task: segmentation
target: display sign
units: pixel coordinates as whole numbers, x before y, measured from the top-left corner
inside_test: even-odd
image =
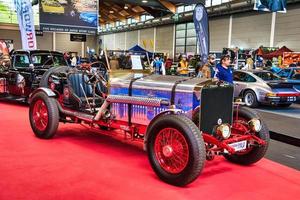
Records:
[[[36,36],[43,36],[43,31],[41,30],[36,30],[35,33],[36,31]]]
[[[16,9],[19,26],[21,34],[22,46],[23,50],[34,50],[37,48],[35,31],[33,14],[32,5],[30,0],[14,0],[14,4]]]
[[[289,66],[291,64],[295,64],[300,63],[300,52],[284,52],[283,55],[283,65],[285,66]]]
[[[80,34],[70,34],[70,41],[79,42],[86,42],[86,35]]]
[[[201,56],[202,62],[203,64],[207,63],[209,51],[209,31],[208,16],[207,11],[204,5],[202,4],[197,4],[197,5],[195,8],[193,15],[194,24],[198,42],[199,49],[199,53]]]
[[[255,10],[262,11],[277,12],[281,12],[285,13],[286,11],[286,0],[255,0],[254,9]]]
[[[89,34],[96,34],[98,27],[98,0],[40,0],[40,26],[43,31],[64,32],[80,33]]]
[[[139,55],[131,55],[132,67],[133,70],[143,70],[143,67],[141,61],[141,56]]]

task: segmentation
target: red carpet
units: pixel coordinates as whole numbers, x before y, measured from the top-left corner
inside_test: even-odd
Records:
[[[87,130],[78,125],[60,125],[58,134],[53,140],[40,140],[33,135],[28,120],[28,108],[25,106],[0,102],[0,200],[28,199],[30,200],[65,199],[152,199],[156,200],[169,199],[205,199],[209,200],[232,199],[273,199],[299,199],[300,191],[300,172],[265,159],[250,167],[244,167],[232,164],[221,158],[208,162],[202,174],[196,181],[185,188],[179,188],[168,185],[158,179],[150,167],[146,154],[139,148],[125,144],[109,137],[91,133],[87,134]]]

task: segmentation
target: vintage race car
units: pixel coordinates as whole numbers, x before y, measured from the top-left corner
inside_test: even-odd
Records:
[[[18,50],[13,53],[10,61],[11,65],[0,66],[0,98],[27,102],[29,94],[39,87],[47,87],[49,82],[41,82],[41,78],[44,76],[48,77],[52,72],[46,73],[50,68],[56,67],[67,66],[62,53],[53,51],[39,50],[26,51],[22,50]],[[48,78],[44,78],[44,80]]]
[[[103,72],[95,71],[77,70],[65,68],[52,74],[47,82],[53,86],[48,88],[40,87],[30,95],[30,107],[29,114],[31,127],[36,136],[43,139],[50,139],[56,134],[59,122],[83,124],[96,131],[109,135],[122,134],[125,140],[142,143],[148,155],[151,166],[160,179],[172,185],[183,186],[192,182],[200,175],[206,160],[211,160],[217,155],[222,155],[229,161],[243,165],[249,165],[257,162],[265,155],[269,142],[269,130],[258,114],[248,108],[233,103],[233,87],[227,84],[205,79],[186,77],[181,77],[154,75],[150,75],[143,72],[137,73],[130,73],[124,70],[110,73],[109,80],[105,79]]]

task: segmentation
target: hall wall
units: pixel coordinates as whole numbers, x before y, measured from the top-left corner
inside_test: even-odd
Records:
[[[70,39],[70,34],[68,33],[56,33],[56,45],[55,43],[56,48],[55,50],[64,52],[67,51],[78,52],[79,55],[81,55],[82,43],[80,42],[71,42]],[[14,49],[20,49],[22,48],[21,37],[20,33],[17,27],[11,26],[7,27],[0,27],[0,39],[10,39],[14,41]],[[38,49],[47,50],[53,50],[53,33],[48,32],[44,32],[42,37],[41,35],[36,37],[37,41],[37,47]],[[87,46],[89,46],[89,48],[97,49],[97,38],[94,36],[88,35],[87,38],[87,42],[85,42],[85,51]]]
[[[282,47],[284,45],[294,51],[300,52],[300,5],[296,5],[292,7],[288,7],[288,10],[286,14],[281,13],[277,13],[276,22],[275,28],[274,45]]]
[[[231,46],[235,47],[250,48],[257,48],[262,45],[268,47],[270,43],[271,24],[272,18],[272,14],[270,13],[257,14],[257,12],[253,12],[249,13],[244,13],[233,15],[232,22],[232,33]]]
[[[234,47],[251,48],[255,49],[262,45],[268,47],[270,46],[270,42],[272,18],[272,14],[267,12],[260,12],[252,11],[250,12],[240,13],[232,15],[232,21],[231,38],[229,29],[230,19],[229,15],[218,17],[210,18],[210,51],[221,51],[225,47]],[[140,29],[140,41],[138,41],[138,31],[118,33],[115,35],[116,49],[127,49],[139,43],[144,48],[143,40],[148,40],[146,47],[147,51],[153,49],[149,41],[153,38],[155,38],[154,44],[156,52],[170,52],[171,57],[173,55],[175,39],[173,35],[174,25],[168,25],[156,27],[156,36],[154,37],[154,28],[148,29]],[[287,14],[277,13],[275,24],[274,41],[274,47],[281,47],[285,45],[295,51],[300,51],[300,41],[299,37],[300,33],[300,11],[300,5],[293,4],[288,6]],[[114,45],[114,34],[100,36],[106,40],[106,47],[109,49],[113,49]],[[230,45],[228,40],[231,40]]]

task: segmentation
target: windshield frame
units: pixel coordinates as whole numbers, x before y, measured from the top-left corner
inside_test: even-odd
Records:
[[[40,68],[44,68],[46,66],[54,66],[52,67],[59,66],[68,66],[66,60],[65,60],[63,55],[62,54],[50,53],[43,53],[45,52],[41,53],[37,52],[35,53],[30,55],[30,60],[31,60],[33,65],[35,66],[33,67]],[[38,64],[33,62],[33,57],[35,57],[36,56],[47,56],[48,59],[47,59],[45,63]],[[59,65],[56,65],[54,62],[54,57],[61,57],[64,62],[64,63],[65,64],[61,65],[63,63],[59,63]],[[50,63],[51,60],[51,64],[46,64],[49,63]]]

